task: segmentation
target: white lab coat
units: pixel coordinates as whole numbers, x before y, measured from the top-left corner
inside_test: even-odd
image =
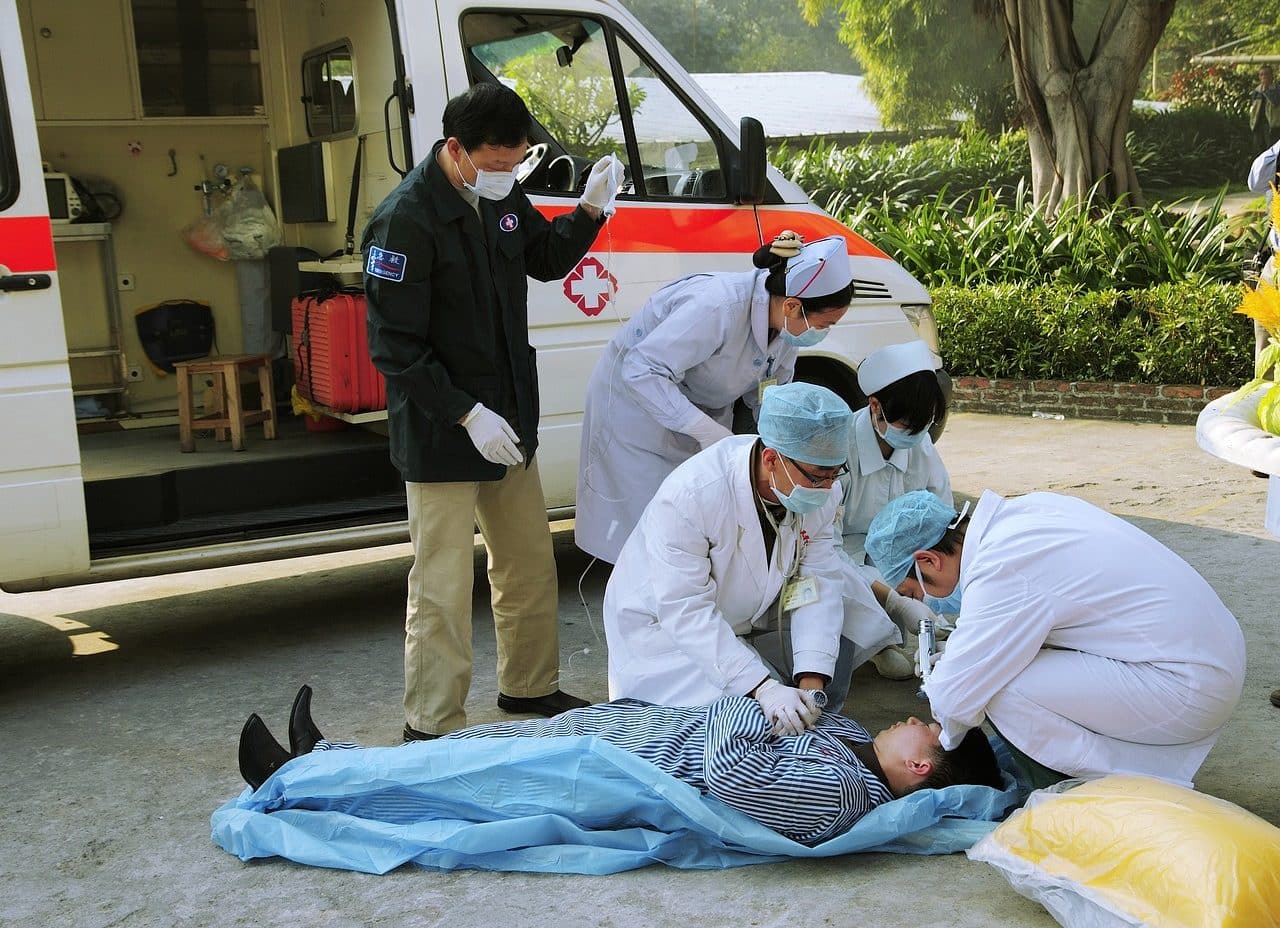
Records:
[[[760,382],[772,379],[784,384],[792,379],[798,350],[778,337],[768,341],[769,296],[764,288],[765,271],[695,275],[678,280],[657,291],[612,339],[593,371],[586,396],[577,490],[575,540],[580,549],[613,564],[644,509],[667,475],[701,448],[684,430],[709,418],[731,429],[734,403],[741,396],[755,412]]]
[[[895,449],[888,459],[883,456],[874,430],[869,407],[864,406],[854,416],[849,457],[850,474],[842,478],[844,493],[838,521],[843,549],[855,564],[863,566],[865,558],[864,543],[870,523],[886,504],[907,492],[922,489],[931,491],[949,505],[954,505],[948,471],[927,433],[916,449]],[[879,575],[872,567],[867,579],[879,579]]]
[[[943,725],[942,744],[950,748],[986,717],[1017,747],[1044,766],[1077,777],[1129,772],[1189,784],[1240,697],[1245,669],[1244,639],[1238,623],[1205,580],[1180,557],[1129,523],[1075,498],[1045,492],[1005,499],[987,490],[974,509],[963,546],[960,569],[962,608],[945,650],[926,687],[934,717]]]
[[[734,436],[723,440],[679,466],[661,486],[626,543],[606,588],[604,618],[608,647],[610,699],[631,697],[663,705],[705,705],[723,696],[745,695],[769,675],[769,668],[756,651],[739,636],[769,627],[773,606],[787,575],[815,578],[819,600],[789,613],[794,673],[814,672],[832,678],[842,636],[862,637],[851,627],[860,620],[891,625],[871,600],[848,608],[833,532],[837,493],[818,511],[799,518],[791,513],[780,523],[771,558],[767,561],[751,472],[751,455],[756,436]]]

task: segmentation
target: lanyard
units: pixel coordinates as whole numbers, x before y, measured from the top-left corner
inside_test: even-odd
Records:
[[[795,551],[793,560],[784,573],[783,580],[783,586],[797,574],[806,549],[806,545],[803,532],[797,528],[794,534]],[[778,558],[781,568],[781,545],[783,541],[780,530],[780,524],[774,518],[768,506],[761,499],[761,509],[766,519],[774,530],[777,541],[775,545],[775,554]],[[795,516],[797,522],[799,517]]]

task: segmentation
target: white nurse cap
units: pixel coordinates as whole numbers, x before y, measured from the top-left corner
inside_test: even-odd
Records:
[[[803,245],[798,256],[788,261],[786,271],[786,295],[790,297],[823,297],[839,292],[852,283],[852,267],[849,259],[846,240],[841,236],[829,236]]]
[[[934,356],[924,341],[918,340],[887,346],[869,354],[857,368],[858,384],[864,395],[871,396],[891,384],[913,373],[923,371],[934,371],[937,367]]]

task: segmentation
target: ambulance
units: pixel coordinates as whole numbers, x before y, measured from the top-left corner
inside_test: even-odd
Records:
[[[610,0],[523,2],[430,0],[0,0],[0,588],[22,591],[393,543],[407,539],[403,488],[387,457],[384,410],[295,419],[283,395],[275,440],[250,426],[243,451],[200,437],[192,454],[179,450],[177,377],[155,359],[157,334],[141,327],[156,306],[209,307],[212,355],[288,350],[290,288],[317,272],[336,287],[359,287],[363,223],[403,174],[431,149],[446,100],[480,81],[501,81],[522,93],[536,122],[520,181],[536,207],[550,217],[574,207],[586,167],[605,152],[617,152],[627,171],[615,213],[587,257],[563,281],[530,284],[530,337],[538,357],[542,413],[539,451],[549,518],[572,515],[585,385],[604,344],[659,285],[690,272],[749,269],[752,250],[785,228],[811,239],[841,233],[854,256],[857,295],[851,311],[825,342],[801,356],[797,377],[829,386],[860,407],[854,371],[861,357],[881,346],[922,336],[937,352],[937,335],[926,290],[889,256],[815,207],[799,188],[766,163],[765,127],[746,117],[735,124],[628,9]],[[238,195],[261,190],[276,222],[270,254],[220,260],[201,235]]]

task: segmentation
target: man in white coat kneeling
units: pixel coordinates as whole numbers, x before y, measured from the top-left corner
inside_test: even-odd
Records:
[[[1147,775],[1189,786],[1238,701],[1244,680],[1245,650],[1241,627],[1203,577],[1173,552],[1128,522],[1075,498],[1044,492],[1006,499],[986,490],[967,519],[930,492],[920,489],[892,500],[871,522],[864,546],[887,582],[909,597],[960,595],[960,612],[944,651],[924,684],[934,718],[942,725],[941,742],[946,749],[987,719],[1023,757],[1017,758],[1038,787],[1065,776],[1094,777],[1114,773]]]
[[[898,636],[866,584],[845,584],[833,532],[841,476],[846,473],[852,414],[845,402],[829,390],[802,382],[765,389],[758,419],[760,436],[728,436],[680,465],[663,483],[624,546],[606,589],[604,612],[609,654],[610,699],[632,698],[663,705],[707,705],[724,696],[754,696],[780,734],[796,734],[813,725],[823,710],[837,711],[847,695],[852,669]]]

